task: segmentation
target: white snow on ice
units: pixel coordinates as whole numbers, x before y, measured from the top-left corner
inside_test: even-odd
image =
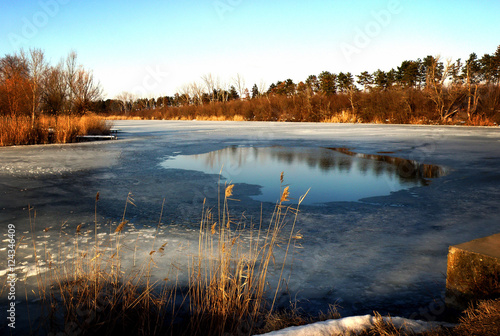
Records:
[[[263,334],[260,336],[325,336],[350,335],[354,333],[358,334],[372,327],[375,323],[377,318],[371,315],[366,315],[362,316],[355,316],[313,323],[308,325],[290,327],[284,329]],[[396,328],[411,332],[420,333],[436,328],[444,323],[429,322],[414,320],[398,317],[382,317],[385,323],[393,323]],[[448,326],[450,324],[443,324]]]

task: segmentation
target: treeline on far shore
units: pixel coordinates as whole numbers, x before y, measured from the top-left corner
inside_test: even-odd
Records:
[[[176,95],[148,99],[135,97],[126,91],[113,100],[102,101],[94,108],[101,113],[116,115],[129,118],[162,119],[235,120],[284,121],[392,123],[435,124],[496,125],[500,123],[500,45],[494,53],[484,55],[480,58],[473,52],[466,61],[442,60],[438,57],[428,56],[422,59],[403,61],[400,66],[388,71],[378,70],[372,73],[365,71],[355,76],[348,72],[332,73],[324,71],[318,75],[311,75],[304,81],[297,83],[290,79],[271,84],[268,88],[255,84],[249,91],[242,76],[238,75],[229,83],[225,84],[210,74],[202,76],[201,81],[184,85]]]
[[[398,66],[388,71],[378,70],[372,73],[365,71],[355,76],[348,72],[332,73],[326,70],[297,83],[290,79],[279,81],[268,86],[262,83],[248,88],[243,77],[238,74],[230,82],[224,82],[211,74],[202,75],[199,82],[186,83],[175,95],[152,98],[143,98],[124,92],[112,99],[104,99],[102,86],[94,79],[92,72],[78,63],[76,52],[70,52],[67,57],[55,65],[48,62],[42,49],[30,49],[0,58],[0,144],[20,144],[53,141],[54,137],[46,135],[63,125],[61,117],[70,116],[77,118],[91,114],[110,119],[116,118],[225,120],[312,122],[344,122],[436,124],[498,125],[500,121],[500,45],[494,53],[479,57],[473,52],[467,60],[443,60],[439,57],[429,56],[422,59],[404,61]],[[9,134],[19,128],[23,122],[24,134],[31,134],[28,139],[21,140]],[[109,132],[109,125],[102,121],[100,126],[92,127],[88,132]],[[76,134],[83,133],[85,128],[74,126],[69,133]],[[61,136],[62,141],[73,141],[74,137]]]
[[[456,98],[448,97],[444,99],[439,97],[430,97],[431,93],[413,88],[366,92],[358,91],[347,94],[338,94],[330,96],[318,95],[298,95],[290,97],[279,95],[270,95],[244,100],[232,100],[225,102],[216,102],[200,105],[161,106],[141,108],[130,111],[101,111],[110,119],[195,120],[269,121],[308,122],[369,123],[412,124],[451,124],[493,126],[500,124],[500,86],[482,85],[477,87],[473,104],[469,106],[466,92],[445,93],[446,95],[457,94]],[[453,106],[449,100],[454,100]]]

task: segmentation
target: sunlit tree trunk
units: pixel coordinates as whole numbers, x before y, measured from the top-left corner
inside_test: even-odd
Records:
[[[29,54],[27,57],[26,62],[28,66],[29,72],[29,76],[30,90],[29,94],[31,103],[31,116],[32,128],[34,127],[36,115],[39,111],[41,101],[42,87],[42,81],[47,72],[48,66],[45,60],[44,54],[41,49],[30,49]],[[24,54],[22,53],[22,54],[24,58]]]

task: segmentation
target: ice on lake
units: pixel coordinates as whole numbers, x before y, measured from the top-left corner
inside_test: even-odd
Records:
[[[312,313],[327,310],[329,304],[339,303],[343,315],[370,313],[374,310],[408,317],[417,312],[418,318],[429,319],[421,312],[434,312],[431,318],[437,318],[446,282],[446,258],[449,246],[499,232],[500,192],[500,132],[498,128],[443,127],[386,125],[354,125],[291,123],[159,121],[117,121],[114,126],[122,130],[118,141],[67,145],[25,146],[0,149],[0,223],[4,226],[12,222],[21,241],[17,253],[20,279],[36,284],[35,259],[31,238],[33,232],[38,244],[37,257],[58,256],[58,266],[74,260],[70,252],[77,238],[81,248],[92,248],[97,192],[101,194],[97,206],[98,233],[104,247],[117,241],[112,232],[122,218],[128,193],[133,193],[135,206],[128,205],[125,218],[130,221],[122,233],[124,265],[133,269],[149,256],[156,236],[155,248],[167,242],[165,253],[156,255],[155,278],[160,279],[171,276],[174,268],[183,269],[197,249],[198,231],[204,200],[208,206],[216,208],[220,169],[223,165],[222,182],[235,182],[235,201],[230,202],[231,214],[258,223],[262,211],[264,217],[272,212],[280,187],[279,177],[282,170],[295,200],[310,187],[311,191],[300,210],[297,227],[302,236],[301,247],[290,257],[291,273],[286,278],[287,293],[280,297],[280,304],[285,305],[291,300]],[[0,265],[0,281],[5,279],[7,266],[4,260]],[[36,212],[35,225],[30,225],[29,208]],[[51,263],[39,263],[38,270],[47,271]],[[76,238],[76,227],[81,224],[83,233]],[[2,241],[8,238],[5,230],[1,233]]]

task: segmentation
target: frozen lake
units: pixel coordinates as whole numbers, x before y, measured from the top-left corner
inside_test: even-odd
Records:
[[[29,246],[31,237],[28,206],[36,211],[35,235],[43,251],[55,254],[61,247],[61,238],[69,246],[79,223],[87,231],[94,229],[95,194],[100,193],[97,211],[100,232],[105,236],[110,226],[120,222],[128,193],[133,192],[136,207],[128,206],[126,218],[130,221],[124,234],[130,236],[129,254],[124,253],[124,264],[133,267],[137,255],[149,251],[160,215],[163,199],[165,203],[158,241],[167,242],[168,246],[155,272],[158,278],[166,277],[190,255],[196,251],[197,233],[204,198],[212,206],[216,205],[221,163],[225,164],[223,179],[235,183],[234,198],[239,200],[230,203],[232,213],[259,219],[262,203],[263,213],[271,213],[274,205],[269,202],[279,197],[279,172],[283,170],[294,199],[311,186],[311,201],[302,205],[297,225],[302,235],[302,248],[294,254],[292,275],[287,282],[291,297],[298,300],[300,306],[312,313],[328,310],[328,304],[338,303],[342,315],[363,314],[377,310],[395,315],[428,319],[439,318],[446,279],[446,259],[448,246],[500,232],[500,128],[488,128],[294,123],[163,121],[115,121],[114,126],[122,131],[117,141],[79,144],[0,148],[0,224],[3,229],[1,250],[6,251],[7,223],[15,224],[19,239],[26,235],[16,254],[19,277],[33,283],[33,252]],[[436,176],[418,176],[402,178],[396,168],[402,161],[424,165],[423,171],[439,171]],[[4,257],[0,264],[0,281],[5,282],[7,265]],[[283,295],[280,304],[286,304],[290,297]],[[0,309],[8,302],[2,297]]]

